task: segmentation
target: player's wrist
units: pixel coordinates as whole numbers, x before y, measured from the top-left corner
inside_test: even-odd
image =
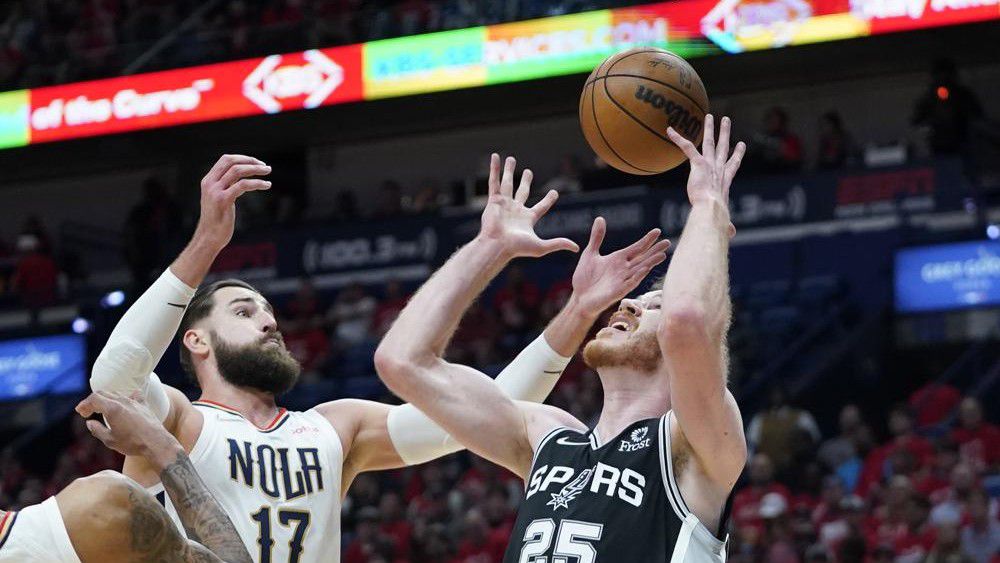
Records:
[[[718,196],[710,195],[691,201],[692,211],[699,210],[710,214],[714,222],[727,229],[730,222],[730,213],[728,203]]]
[[[150,439],[144,444],[143,452],[143,456],[158,473],[176,461],[178,456],[185,453],[184,449],[178,441],[164,430],[163,434]]]
[[[516,253],[509,242],[501,238],[488,236],[481,233],[469,243],[469,246],[477,252],[481,253],[498,262],[507,262],[516,257]]]
[[[586,295],[586,292],[581,293],[574,290],[571,294],[563,309],[566,314],[573,318],[584,322],[588,321],[592,324],[610,304],[605,304],[593,299]]]

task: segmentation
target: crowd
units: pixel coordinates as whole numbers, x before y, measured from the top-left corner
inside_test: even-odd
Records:
[[[824,424],[807,411],[793,406],[777,386],[771,392],[768,404],[756,413],[744,411],[752,455],[732,502],[729,559],[737,563],[1000,562],[1000,428],[988,421],[979,400],[945,384],[930,383],[890,409],[879,411],[843,404],[837,424]],[[499,563],[508,540],[523,485],[512,474],[464,452],[416,468],[359,475],[344,503],[344,562]],[[292,298],[279,305],[280,324],[288,347],[304,366],[303,383],[344,376],[359,361],[358,373],[371,374],[371,351],[405,303],[409,293],[403,285],[391,281],[377,292],[359,284],[345,287],[329,302],[306,280]],[[493,372],[529,341],[563,304],[571,289],[568,281],[541,288],[516,266],[468,312],[448,352],[449,357]],[[80,420],[73,419],[68,432],[72,437],[48,476],[33,475],[18,464],[18,455],[9,450],[0,455],[0,506],[20,506],[44,498],[76,477],[104,468],[120,468],[120,459],[89,437]],[[595,425],[602,401],[599,380],[579,361],[572,362],[548,401]],[[826,435],[820,429],[826,426],[837,428]]]
[[[159,40],[169,35],[176,38],[172,48],[162,50],[138,70],[148,71],[367,41],[376,39],[505,22],[610,7],[625,3],[612,0],[510,0],[495,2],[484,0],[383,0],[363,2],[359,0],[219,0],[204,2],[189,0],[16,0],[0,4],[0,90],[34,87],[118,75]]]

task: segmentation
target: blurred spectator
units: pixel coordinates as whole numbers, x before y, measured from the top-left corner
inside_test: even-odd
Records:
[[[412,526],[404,517],[401,498],[398,492],[388,491],[382,495],[379,505],[380,523],[379,531],[393,540],[396,556],[408,560],[411,556],[411,540],[413,532]]]
[[[961,543],[963,551],[976,563],[990,563],[991,559],[1000,555],[1000,524],[995,517],[990,514],[990,499],[982,490],[975,490],[970,494],[968,503],[969,521],[961,530]]]
[[[540,291],[537,285],[528,279],[523,268],[516,264],[509,267],[504,283],[497,291],[494,296],[493,303],[503,327],[504,345],[507,349],[514,349],[527,344],[527,339],[531,336],[540,311]]]
[[[560,160],[558,171],[556,175],[545,183],[540,193],[544,194],[551,190],[555,190],[561,194],[579,192],[582,188],[580,180],[579,164],[576,155],[564,155]]]
[[[479,510],[471,509],[466,513],[461,534],[462,541],[458,545],[457,555],[451,563],[502,563],[507,541],[499,544],[491,539],[489,528],[485,519]]]
[[[752,449],[766,454],[773,461],[776,472],[781,473],[791,468],[792,462],[805,450],[812,451],[813,445],[820,440],[819,430],[812,415],[806,411],[790,406],[782,388],[776,385],[770,389],[768,408],[756,414],[752,419],[748,429],[748,440]]]
[[[996,469],[1000,462],[1000,430],[997,426],[984,421],[981,403],[974,397],[965,397],[959,406],[958,419],[958,425],[952,431],[950,437],[953,442],[959,446],[959,450],[962,461],[969,464],[978,472],[983,472],[989,469]]]
[[[37,215],[32,215],[25,220],[19,232],[20,235],[30,235],[35,237],[39,243],[37,249],[40,253],[53,255],[53,246],[51,238],[41,219]]]
[[[931,80],[925,93],[917,100],[912,119],[912,124],[928,127],[929,145],[934,154],[952,154],[960,151],[965,145],[972,122],[982,117],[983,109],[976,95],[967,87],[960,82],[957,66],[952,59],[940,59],[934,63],[931,75]]]
[[[831,111],[822,115],[820,119],[817,167],[821,169],[835,169],[847,166],[853,158],[855,151],[852,138],[844,128],[839,113],[835,111]]]
[[[182,220],[180,208],[164,185],[157,178],[148,178],[143,185],[143,197],[130,211],[123,228],[123,247],[126,261],[131,271],[135,292],[144,291],[152,282],[158,270],[165,266],[171,258],[174,250],[174,239],[179,232]]]
[[[871,489],[896,473],[892,462],[901,460],[893,455],[898,451],[903,451],[911,455],[916,469],[923,467],[931,462],[934,454],[933,448],[928,440],[915,433],[913,416],[908,407],[900,404],[893,407],[889,413],[889,429],[892,436],[891,441],[875,449],[866,457],[858,485],[858,493],[866,497]]]
[[[370,506],[366,506],[359,511],[355,536],[344,551],[343,559],[344,563],[368,563],[381,556],[385,557],[387,550],[391,556],[393,549],[392,540],[381,533],[378,526],[379,512],[377,508]]]
[[[57,300],[59,280],[59,269],[51,256],[41,251],[39,241],[35,235],[29,234],[23,234],[18,237],[17,248],[19,256],[11,282],[12,289],[19,297],[23,306],[33,310],[54,304]]]
[[[779,107],[773,107],[767,111],[764,120],[764,129],[755,135],[750,145],[751,155],[746,160],[755,171],[765,173],[777,173],[795,171],[801,169],[803,156],[801,139],[789,130],[789,118],[785,110]]]
[[[294,295],[289,299],[284,308],[286,316],[290,319],[299,320],[313,320],[321,317],[324,307],[319,298],[312,280],[304,278],[299,282],[299,287]]]
[[[350,345],[358,344],[368,339],[376,304],[375,299],[367,293],[365,287],[357,281],[342,289],[331,308],[327,311],[327,318],[331,323],[335,323],[334,333],[338,341],[343,344]]]
[[[944,422],[961,400],[961,393],[951,385],[931,381],[917,390],[909,398],[908,403],[916,418],[918,428],[926,428]]]
[[[940,528],[936,542],[932,549],[925,559],[915,559],[898,557],[897,560],[901,563],[906,563],[909,561],[921,561],[924,563],[974,563],[973,559],[963,552],[957,525],[945,525]]]
[[[637,185],[643,182],[636,181],[635,177],[620,171],[612,167],[595,155],[593,162],[593,166],[580,174],[580,182],[582,191],[592,191],[603,190],[627,186]]]
[[[969,500],[978,486],[976,474],[970,466],[966,464],[959,463],[952,470],[949,486],[935,493],[932,498],[935,504],[931,514],[931,520],[936,524],[959,523],[967,520],[968,514],[968,504]],[[995,512],[993,503],[991,507],[991,513]]]
[[[771,460],[767,454],[759,452],[751,458],[749,466],[749,485],[736,493],[733,500],[732,513],[735,527],[752,526],[759,526],[763,524],[761,513],[762,502],[765,496],[771,493],[775,493],[784,499],[786,507],[791,498],[791,494],[786,486],[774,481],[774,468]]]
[[[398,280],[391,280],[386,283],[382,297],[379,301],[373,317],[373,333],[378,338],[384,336],[398,316],[406,304],[408,296],[404,295],[402,286]]]
[[[359,210],[356,194],[350,189],[342,189],[338,191],[334,201],[334,209],[329,218],[334,221],[356,221],[361,218],[361,214]]]
[[[399,183],[391,180],[387,180],[382,183],[378,196],[378,200],[376,204],[375,216],[381,218],[394,217],[400,215],[403,209],[402,202],[403,191]]]
[[[856,438],[859,428],[864,425],[860,410],[855,404],[848,404],[843,407],[839,416],[839,434],[823,442],[818,451],[817,458],[828,470],[835,470],[844,463],[858,456],[856,444]]]

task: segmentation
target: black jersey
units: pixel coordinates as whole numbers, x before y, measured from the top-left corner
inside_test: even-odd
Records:
[[[669,413],[663,417],[636,422],[606,444],[599,444],[593,433],[564,428],[556,428],[539,443],[526,484],[526,491],[503,563],[718,563],[726,560],[725,542],[718,539],[688,509],[673,476],[669,427],[671,417]]]

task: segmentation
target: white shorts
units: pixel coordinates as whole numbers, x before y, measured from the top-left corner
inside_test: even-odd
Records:
[[[51,497],[40,504],[31,506],[15,513],[9,513],[0,526],[0,563],[81,563],[73,547],[57,504],[56,497]]]

